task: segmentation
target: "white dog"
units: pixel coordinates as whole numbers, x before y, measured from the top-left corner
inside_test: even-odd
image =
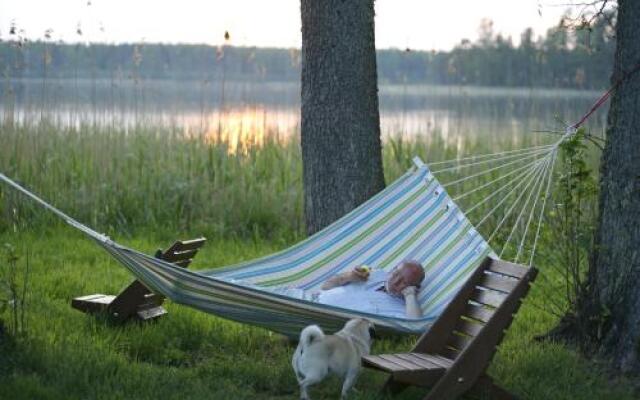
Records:
[[[342,330],[333,335],[325,335],[318,325],[311,325],[302,330],[299,343],[292,359],[292,365],[299,383],[301,392],[301,399],[309,399],[307,391],[309,386],[322,381],[330,372],[344,378],[341,395],[343,399],[355,383],[361,366],[361,357],[369,354],[373,335],[373,323],[364,319],[352,319],[347,322]]]

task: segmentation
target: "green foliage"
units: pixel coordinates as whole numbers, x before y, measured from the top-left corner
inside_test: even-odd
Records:
[[[554,206],[548,221],[552,245],[547,255],[551,258],[549,265],[555,269],[560,278],[555,281],[557,292],[563,293],[564,299],[554,304],[554,313],[564,318],[563,324],[576,329],[578,334],[587,332],[586,326],[595,322],[583,314],[587,297],[587,277],[597,215],[596,211],[598,188],[590,159],[594,154],[593,148],[587,145],[587,133],[583,127],[560,144],[560,157],[554,194]],[[603,309],[596,317],[606,319],[607,311]]]
[[[2,250],[3,256],[2,264],[0,264],[0,322],[3,327],[5,325],[1,317],[7,313],[9,316],[10,325],[12,336],[26,335],[27,331],[26,318],[28,292],[30,271],[28,258],[21,269],[18,265],[19,257],[17,254],[14,246],[8,243],[4,243]]]
[[[569,213],[569,217],[574,216],[577,218],[584,215],[585,207],[584,201],[593,197],[597,192],[597,188],[592,170],[588,164],[588,148],[586,144],[586,132],[585,128],[579,128],[576,133],[568,138],[560,144],[562,167],[558,181],[560,183],[559,188],[559,199],[562,203],[565,210]],[[576,223],[583,222],[578,220]]]

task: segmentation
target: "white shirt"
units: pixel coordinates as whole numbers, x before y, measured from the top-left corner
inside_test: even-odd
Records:
[[[405,301],[400,297],[391,295],[385,291],[379,289],[383,287],[388,275],[387,271],[381,270],[372,270],[368,280],[363,282],[352,282],[346,285],[322,291],[317,295],[317,301],[321,303],[375,314],[395,317],[406,318]]]

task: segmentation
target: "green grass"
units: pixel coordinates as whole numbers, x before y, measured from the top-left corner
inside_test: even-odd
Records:
[[[24,268],[27,257],[31,269],[26,338],[3,344],[0,350],[0,399],[186,399],[190,398],[241,399],[269,398],[294,399],[299,395],[290,363],[293,351],[280,336],[261,329],[239,324],[171,303],[167,304],[169,315],[155,323],[112,326],[107,321],[82,314],[70,307],[70,298],[84,294],[117,292],[132,279],[128,273],[97,246],[69,228],[54,227],[38,232],[30,231],[6,232],[0,236],[0,243],[12,243],[20,254],[19,268]],[[534,335],[543,333],[556,322],[553,317],[533,305],[544,303],[546,281],[540,278],[519,313],[489,370],[500,383],[524,399],[634,399],[631,382],[621,379],[611,381],[605,372],[563,345],[533,342]],[[208,242],[193,264],[195,269],[231,263],[269,253],[285,245],[261,240],[217,239]],[[376,398],[384,376],[368,370],[363,372],[357,384],[353,399]],[[137,237],[120,239],[133,247],[149,252],[168,244],[168,239],[146,232]],[[335,398],[339,397],[340,381],[333,379],[316,386],[311,393],[314,398]],[[380,341],[374,344],[373,352],[407,349],[413,338]],[[419,399],[424,392],[413,388],[398,399]]]

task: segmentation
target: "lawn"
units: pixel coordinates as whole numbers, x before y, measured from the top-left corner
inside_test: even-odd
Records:
[[[113,326],[106,320],[85,315],[69,307],[71,298],[84,294],[117,292],[132,279],[126,269],[118,264],[96,245],[68,227],[53,224],[49,228],[6,230],[0,236],[0,244],[8,243],[14,246],[19,257],[18,269],[30,268],[26,326],[27,335],[17,340],[3,339],[0,350],[0,399],[257,399],[294,399],[298,397],[298,388],[290,364],[293,349],[278,335],[265,330],[232,322],[168,302],[169,315],[154,323]],[[599,367],[564,345],[538,342],[532,338],[553,326],[557,319],[544,311],[546,279],[538,279],[491,364],[490,373],[504,386],[524,399],[635,399],[632,382],[623,378],[612,379]],[[289,244],[285,241],[271,241],[260,239],[219,239],[209,240],[191,267],[195,269],[222,265],[270,253]],[[134,235],[115,238],[133,247],[150,253],[169,244],[174,238],[162,233],[138,231]],[[352,399],[375,399],[385,376],[367,369],[360,376]],[[339,398],[340,382],[334,378],[311,389],[312,398]],[[377,341],[372,352],[407,349],[415,338]],[[419,399],[424,392],[413,388],[398,399]],[[199,236],[200,232],[186,230],[182,238]],[[3,256],[0,266],[6,271],[6,263]],[[6,312],[2,315],[6,325],[9,316]]]

